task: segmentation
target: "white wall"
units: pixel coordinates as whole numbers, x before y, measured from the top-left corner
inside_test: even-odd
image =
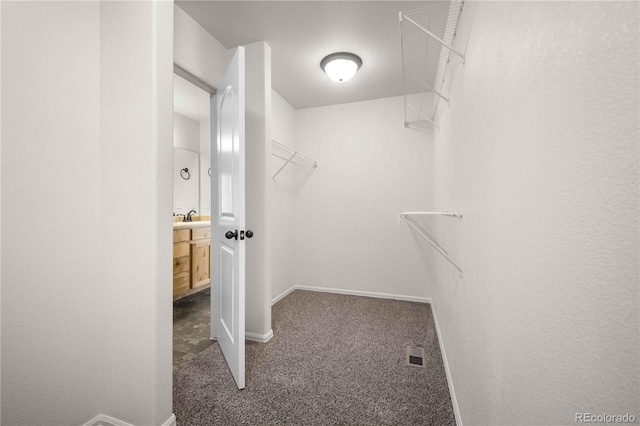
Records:
[[[2,216],[2,198],[0,195],[0,422],[1,424],[2,412],[2,387],[1,383],[2,381],[1,376],[2,354],[1,344],[2,328],[2,305],[1,301],[2,287],[2,247],[2,234],[1,230]],[[1,138],[2,130],[2,102],[0,101],[0,194],[2,194],[2,177],[1,179],[2,171],[2,136]],[[0,49],[0,100],[2,99],[2,61],[1,46]],[[2,7],[0,4],[0,47],[2,43],[1,19],[2,21]]]
[[[441,129],[427,158],[435,183],[435,207],[463,209],[463,220],[441,224],[440,241],[462,265],[465,279],[459,281],[456,271],[437,260],[438,276],[431,290],[464,425],[507,424],[574,424],[576,412],[639,415],[639,374],[638,161],[639,71],[638,2],[480,2],[466,4],[458,33],[461,40],[469,37],[465,67],[456,67],[450,108],[442,113]]]
[[[222,78],[233,55],[233,50],[228,50],[181,9],[175,5],[174,10],[174,23],[175,27],[174,42],[174,63],[187,68],[192,74],[208,83],[214,88],[218,88],[218,83]]]
[[[296,192],[305,181],[297,179],[297,167],[289,164],[275,179],[271,179],[269,207],[269,211],[272,235],[271,239],[272,261],[272,286],[271,297],[274,298],[284,293],[295,285],[295,243],[295,200]],[[272,102],[271,117],[272,127],[271,138],[295,150],[296,141],[295,134],[295,109],[283,98],[276,92],[272,90]],[[274,175],[286,161],[271,155],[271,163],[270,176]]]
[[[100,244],[100,104],[99,77],[100,70],[99,7],[94,2],[67,3],[2,2],[2,222],[1,227],[2,247],[1,301],[2,307],[2,402],[1,422],[7,425],[82,424],[100,412],[101,351]]]
[[[3,187],[2,258],[2,422],[8,424],[57,425],[83,424],[102,413],[132,424],[162,424],[171,417],[171,233],[172,3],[2,2],[3,97],[2,172]]]
[[[103,369],[101,392],[102,413],[132,424],[160,425],[170,418],[172,403],[172,233],[171,205],[173,64],[173,4],[169,2],[101,2],[100,7],[101,120],[100,125],[101,148],[100,229],[101,248],[100,261],[102,316],[102,334],[101,357]]]
[[[269,214],[269,189],[271,121],[271,49],[265,42],[258,42],[245,46],[246,71],[245,114],[246,135],[245,140],[246,147],[245,154],[246,193],[245,204],[246,227],[254,232],[254,238],[246,240],[246,331],[248,336],[254,338],[267,337],[271,331],[271,242]]]
[[[429,200],[431,171],[428,165],[428,151],[432,141],[430,134],[403,127],[403,99],[397,97],[296,111],[296,145],[299,151],[319,162],[317,169],[303,177],[306,181],[296,200],[296,284],[359,291],[374,292],[416,297],[426,297],[429,268],[423,251],[427,249],[405,224],[397,224],[397,214],[403,211],[430,209]]]

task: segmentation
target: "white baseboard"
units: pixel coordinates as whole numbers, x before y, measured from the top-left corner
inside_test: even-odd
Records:
[[[430,299],[426,297],[404,295],[384,293],[364,291],[345,289],[330,288],[324,287],[300,285],[296,285],[291,291],[294,289],[308,291],[314,291],[332,293],[349,295],[370,297],[379,298],[425,303],[429,303]]]
[[[162,426],[177,426],[177,423],[176,418],[174,414],[170,414],[172,415],[164,422]]]
[[[175,414],[171,414],[171,417],[168,418],[166,422],[162,423],[162,426],[177,426],[178,424],[176,421],[176,416]]]
[[[245,332],[245,339],[262,343],[265,343],[269,341],[273,336],[273,330],[271,329],[265,334],[252,333],[250,332]]]
[[[134,425],[106,415],[100,414],[83,425],[84,426],[134,426]],[[161,426],[176,426],[176,418],[173,413]]]
[[[278,295],[272,299],[271,304],[273,305],[285,297],[297,288],[296,287],[295,285],[291,287]]]
[[[452,377],[450,370],[445,348],[438,322],[435,307],[431,301],[431,308],[433,316],[438,339],[447,380],[451,398],[452,406],[454,413],[455,418],[457,426],[463,426],[458,404],[454,388]]]

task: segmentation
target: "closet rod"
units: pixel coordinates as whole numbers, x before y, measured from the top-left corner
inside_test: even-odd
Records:
[[[399,214],[400,217],[408,215],[427,215],[448,216],[462,218],[463,216],[461,211],[411,211],[407,212],[404,212]]]

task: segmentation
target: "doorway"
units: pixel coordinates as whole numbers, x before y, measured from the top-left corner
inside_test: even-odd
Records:
[[[221,93],[217,94],[214,89],[176,65],[174,110],[188,111],[196,104],[202,105],[198,110],[201,120],[198,124],[176,112],[174,116],[174,150],[186,147],[187,156],[183,157],[181,152],[174,152],[174,188],[177,192],[181,186],[189,185],[190,191],[174,193],[173,250],[174,275],[173,280],[174,299],[194,294],[210,286],[210,337],[217,340],[238,388],[245,388],[245,242],[253,237],[253,231],[245,229],[245,49],[238,46],[220,83]],[[181,87],[195,98],[181,99]],[[193,86],[186,85],[185,79],[206,91],[196,91]],[[197,216],[196,203],[207,215]],[[195,153],[196,147],[195,139],[199,139],[199,153]],[[197,201],[191,195],[199,193],[203,194]],[[175,213],[180,209],[188,209],[187,213]],[[213,134],[216,142],[211,144]]]
[[[211,281],[210,259],[211,213],[211,151],[210,92],[194,84],[175,72],[174,78],[173,177],[173,230],[174,234],[173,285],[173,366],[174,370],[187,362],[214,343],[210,333],[211,315],[210,289]]]

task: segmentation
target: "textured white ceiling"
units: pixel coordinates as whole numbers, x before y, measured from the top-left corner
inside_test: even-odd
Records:
[[[272,49],[272,87],[297,109],[307,108],[402,95],[402,68],[398,12],[419,8],[434,2],[424,1],[177,1],[178,5],[227,48],[233,48],[259,41],[266,41]],[[320,68],[320,60],[329,53],[347,51],[359,55],[363,61],[362,67],[353,79],[344,83],[331,82]]]

